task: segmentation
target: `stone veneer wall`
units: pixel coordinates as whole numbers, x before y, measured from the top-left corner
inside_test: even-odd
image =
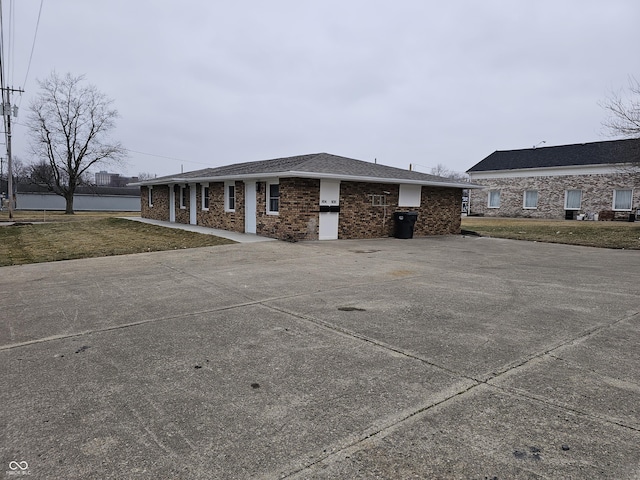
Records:
[[[525,177],[473,180],[473,183],[486,186],[484,190],[470,190],[470,214],[482,214],[486,216],[509,217],[550,218],[565,219],[565,190],[582,190],[581,212],[597,213],[604,210],[613,210],[613,189],[630,189],[634,187],[631,177],[619,174],[605,174],[595,175],[586,175]],[[524,209],[523,204],[524,190],[538,190],[538,205],[536,209]],[[490,190],[500,190],[500,208],[488,208],[488,195]],[[634,192],[632,207],[640,206],[640,189],[636,188]]]

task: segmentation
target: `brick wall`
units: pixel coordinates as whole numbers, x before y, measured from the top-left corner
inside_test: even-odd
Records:
[[[189,185],[185,185],[185,198],[184,207],[181,207],[181,189],[179,185],[175,185],[175,219],[176,223],[190,224],[190,206],[191,202],[190,195],[190,189]]]
[[[351,182],[340,182],[340,211],[338,233],[339,239],[374,238],[394,236],[394,211],[418,211],[418,219],[414,229],[414,236],[421,236],[460,233],[461,189],[421,187],[421,207],[412,208],[398,207],[399,186],[394,184]],[[278,215],[268,214],[266,210],[266,182],[258,182],[256,214],[256,231],[258,235],[290,241],[318,240],[318,230],[320,191],[320,179],[282,178],[280,182],[280,198]],[[237,181],[236,186],[236,199],[235,212],[225,212],[224,207],[224,182],[213,182],[209,183],[209,211],[202,210],[202,189],[200,184],[196,184],[197,220],[198,225],[240,232],[244,232],[244,182]],[[153,186],[154,207],[148,208],[148,187],[141,188],[141,204],[143,217],[169,221],[169,188],[165,186]],[[185,209],[180,209],[179,187],[176,186],[176,222],[188,224],[190,195],[187,188],[187,204]],[[373,205],[372,195],[385,195],[386,206]]]
[[[225,190],[225,186],[224,182],[213,182],[209,183],[209,207],[208,211],[202,209],[202,186],[198,183],[197,198],[197,203],[198,207],[197,216],[197,224],[211,228],[216,228],[231,231],[240,232],[244,232],[244,182],[237,181],[235,184],[235,207],[234,211],[225,211],[225,204],[224,200]]]
[[[318,240],[318,220],[320,185],[320,181],[316,179],[292,178],[282,178],[279,182],[280,199],[278,215],[268,214],[266,210],[266,182],[260,182],[260,187],[257,193],[257,209],[256,230],[258,235],[290,241],[305,240]]]
[[[164,221],[169,221],[169,186],[164,185],[153,187],[153,206],[149,207],[148,199],[149,191],[149,187],[143,186],[141,188],[141,217]]]
[[[582,200],[580,213],[590,212],[597,213],[604,210],[611,210],[613,206],[613,189],[633,189],[632,177],[619,174],[602,174],[598,175],[580,175],[508,178],[473,180],[473,183],[486,186],[484,190],[470,190],[470,214],[482,214],[486,216],[512,217],[549,218],[565,219],[565,190],[582,190]],[[523,204],[524,190],[538,190],[538,205],[536,209],[524,209]],[[488,198],[489,190],[500,190],[500,208],[488,208]],[[640,188],[634,189],[633,207],[640,205]]]
[[[340,193],[340,203],[341,209],[339,221],[339,239],[374,238],[393,236],[394,232],[394,212],[401,211],[410,211],[418,213],[417,221],[414,227],[414,236],[422,236],[460,233],[462,189],[448,188],[421,187],[421,207],[398,207],[399,186],[394,184],[387,184],[352,182],[341,182]],[[385,195],[386,207],[373,204],[372,195]]]
[[[418,219],[414,228],[414,236],[460,234],[461,220],[462,189],[456,188],[439,188],[422,186],[421,207],[414,210],[418,212]]]
[[[397,205],[399,192],[399,186],[394,184],[388,184],[353,182],[340,182],[340,211],[338,231],[338,239],[344,239],[388,237],[393,235],[393,212],[399,209]],[[385,206],[373,205],[373,196],[380,196],[384,195]]]

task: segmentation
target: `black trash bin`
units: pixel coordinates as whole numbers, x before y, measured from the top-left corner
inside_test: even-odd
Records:
[[[417,219],[418,213],[416,212],[394,212],[394,238],[407,239],[413,238],[414,228]]]

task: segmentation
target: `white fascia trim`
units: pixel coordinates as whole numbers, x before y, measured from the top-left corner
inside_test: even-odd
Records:
[[[617,174],[621,173],[621,169],[625,168],[625,164],[597,164],[599,165],[579,166],[572,166],[552,167],[504,170],[476,172],[468,172],[472,181],[477,180],[507,178],[539,177],[560,176],[567,176],[603,174]]]
[[[161,180],[154,180],[136,183],[131,185],[163,185],[169,183],[191,183],[214,182],[222,182],[232,180],[248,180],[265,181],[270,179],[295,177],[319,179],[330,179],[346,181],[377,183],[409,184],[440,187],[449,187],[467,189],[480,189],[485,187],[471,183],[453,182],[433,182],[429,181],[397,178],[384,178],[364,176],[354,176],[325,173],[286,171],[258,175],[254,174],[236,175],[210,177],[190,178],[182,178],[178,177]]]

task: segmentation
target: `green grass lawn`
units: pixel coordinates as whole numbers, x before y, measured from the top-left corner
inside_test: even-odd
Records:
[[[13,225],[0,227],[0,266],[16,265],[63,260],[106,256],[155,251],[181,249],[228,244],[236,242],[219,237],[163,227],[102,215],[62,216],[61,220],[49,223],[30,224],[25,217],[19,219],[13,218],[17,223]]]
[[[73,259],[221,245],[235,242],[214,236],[146,224],[115,217],[126,216],[121,212],[82,212],[75,215],[65,215],[59,212],[20,212],[15,213],[13,220],[17,224],[0,227],[0,266],[5,266]],[[640,222],[600,222],[476,217],[465,217],[462,221],[462,231],[471,231],[483,236],[609,248],[640,249]],[[6,212],[0,212],[0,222],[9,220]],[[127,216],[139,216],[134,212]]]
[[[462,221],[462,229],[475,232],[480,235],[484,236],[522,240],[590,246],[605,248],[628,249],[640,249],[640,222],[552,220],[479,217],[464,217]]]

